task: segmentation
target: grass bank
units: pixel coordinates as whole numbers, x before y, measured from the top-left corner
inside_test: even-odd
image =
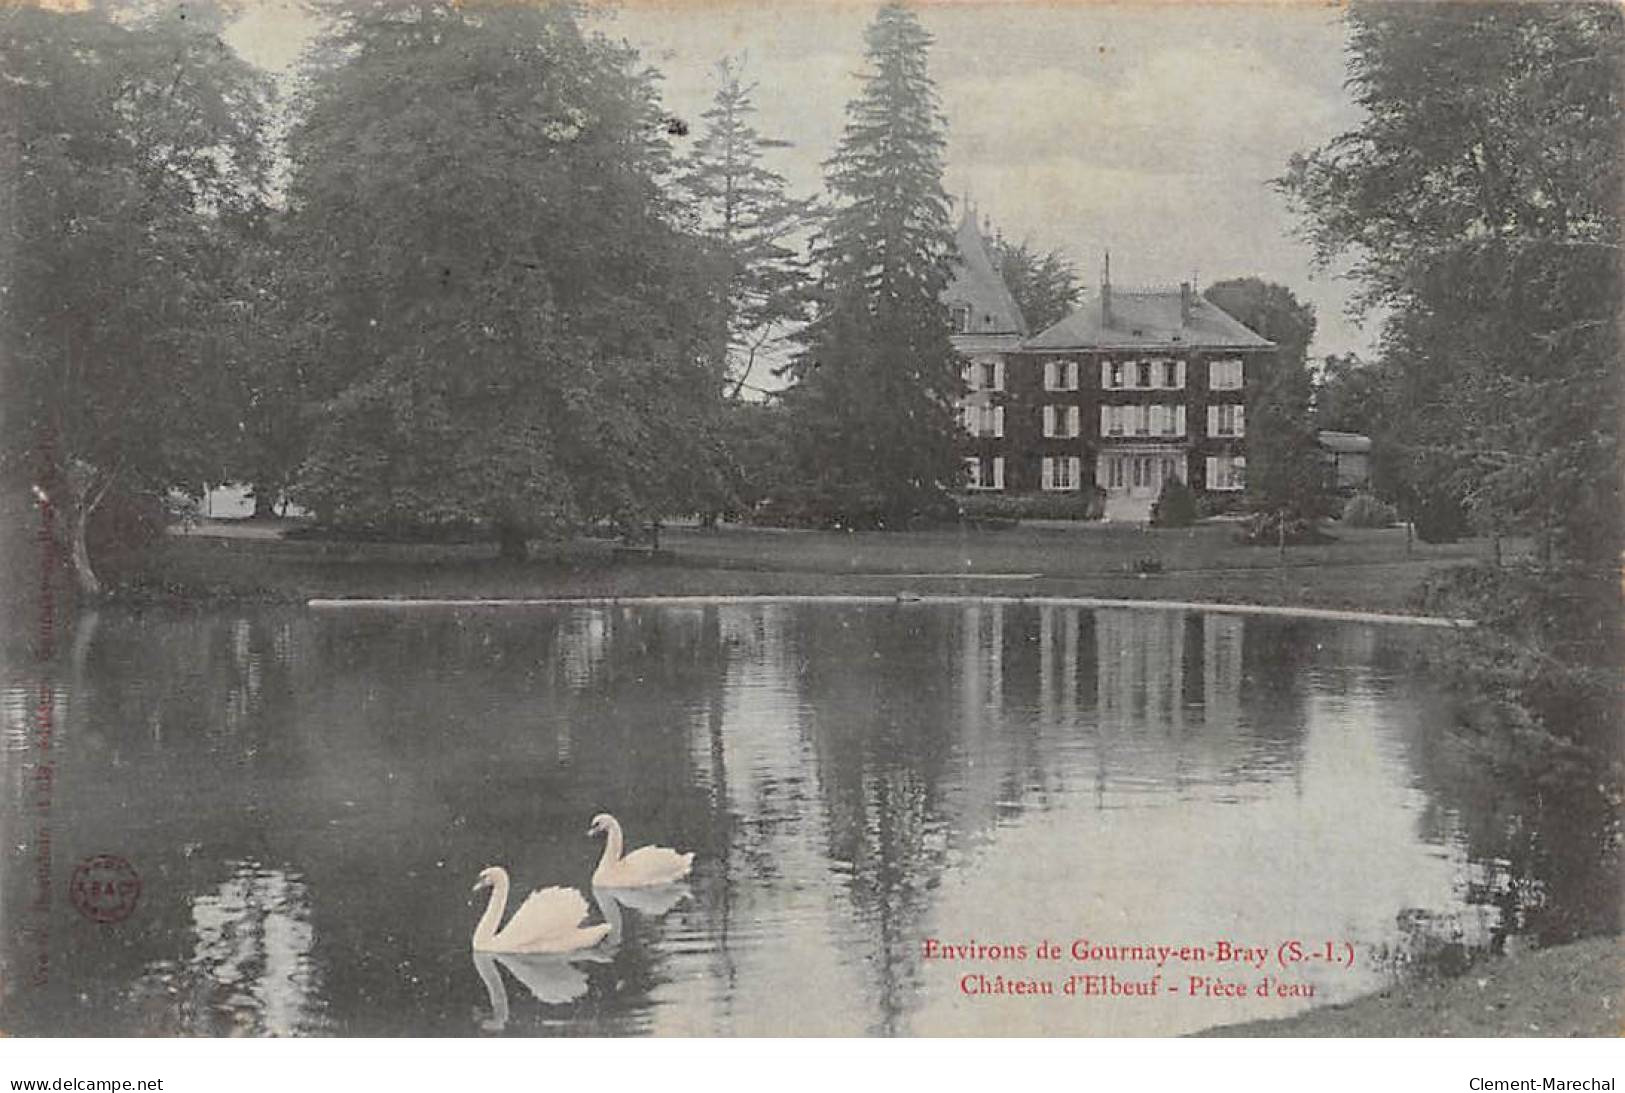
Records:
[[[1489,556],[1485,541],[1408,546],[1401,529],[1344,529],[1334,543],[1277,550],[1237,544],[1232,524],[1209,524],[1187,529],[1152,529],[1088,524],[884,533],[855,533],[726,527],[668,529],[659,551],[619,549],[611,543],[588,540],[536,544],[530,561],[502,562],[487,545],[417,545],[290,540],[227,525],[204,526],[196,533],[170,537],[113,576],[131,598],[301,600],[316,597],[508,598],[799,594],[982,594],[1179,600],[1402,613],[1414,609],[1414,593],[1431,571]]]
[[[1625,1036],[1625,948],[1619,938],[1596,938],[1484,961],[1457,978],[1412,982],[1349,1003],[1314,1010],[1291,1018],[1251,1022],[1206,1030],[1202,1036],[1401,1037]]]

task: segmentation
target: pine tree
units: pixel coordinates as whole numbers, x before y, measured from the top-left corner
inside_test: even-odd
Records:
[[[959,360],[949,340],[949,317],[942,299],[951,271],[953,248],[948,199],[941,182],[945,126],[926,64],[931,38],[906,8],[892,2],[881,8],[867,32],[868,68],[862,92],[848,106],[844,138],[826,166],[826,180],[835,205],[813,249],[821,270],[815,318],[801,333],[802,350],[789,368],[797,384],[785,395],[793,424],[793,448],[810,515],[848,525],[891,526],[939,513],[958,469],[953,403],[960,389]]]
[[[784,336],[785,325],[804,317],[805,264],[784,241],[806,225],[813,202],[788,197],[786,179],[763,164],[765,152],[790,147],[789,142],[764,137],[752,126],[754,85],[743,82],[744,61],[727,57],[717,64],[719,86],[711,106],[702,116],[706,128],[680,169],[676,185],[694,222],[693,227],[712,241],[726,282],[724,330],[718,333],[719,352],[725,356],[732,396],[737,397],[748,382],[760,355]]]

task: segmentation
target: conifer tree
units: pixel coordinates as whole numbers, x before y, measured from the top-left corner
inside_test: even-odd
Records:
[[[893,2],[881,8],[867,32],[867,70],[862,91],[847,107],[847,123],[839,147],[825,167],[834,207],[815,244],[814,256],[820,266],[816,316],[800,334],[802,349],[789,368],[796,385],[785,395],[793,424],[793,449],[809,515],[848,525],[893,526],[939,513],[957,472],[954,402],[960,388],[960,361],[949,340],[950,320],[942,298],[951,272],[953,247],[948,198],[941,183],[945,125],[926,63],[931,39],[908,9]]]
[[[785,178],[763,164],[765,152],[790,147],[789,142],[763,137],[751,123],[756,111],[752,98],[755,85],[744,82],[744,60],[730,56],[717,64],[718,88],[711,107],[702,116],[706,128],[681,166],[676,183],[697,230],[713,242],[726,284],[723,314],[726,329],[718,336],[719,352],[725,356],[732,396],[737,397],[748,381],[761,354],[784,336],[785,325],[803,317],[807,276],[804,263],[786,241],[808,223],[813,202],[789,197]]]

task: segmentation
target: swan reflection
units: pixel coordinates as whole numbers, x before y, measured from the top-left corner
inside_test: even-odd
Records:
[[[623,909],[629,909],[648,919],[659,918],[677,906],[689,893],[687,885],[676,883],[639,888],[606,888],[594,886],[592,892],[605,922],[611,926],[605,942],[608,946],[618,945],[623,937]]]
[[[503,1031],[510,1019],[510,1003],[501,969],[506,969],[536,1000],[545,1005],[563,1005],[577,1000],[587,993],[589,986],[587,971],[577,965],[582,962],[607,962],[612,958],[605,952],[576,953],[568,956],[557,954],[520,954],[473,951],[472,956],[475,969],[487,991],[491,1016],[479,1024],[484,1031]]]

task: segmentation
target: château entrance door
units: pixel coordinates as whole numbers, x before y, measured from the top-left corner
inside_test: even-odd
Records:
[[[1186,454],[1182,451],[1171,451],[1166,448],[1138,449],[1123,448],[1101,453],[1097,465],[1097,483],[1111,495],[1154,500],[1160,492],[1162,483],[1171,476],[1187,482]]]

